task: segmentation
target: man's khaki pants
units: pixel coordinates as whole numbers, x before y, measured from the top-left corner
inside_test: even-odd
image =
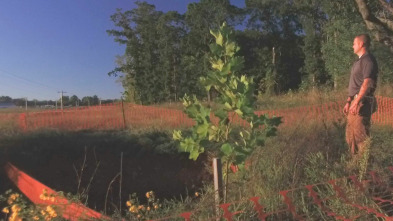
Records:
[[[358,115],[360,114],[354,115],[349,113],[347,117],[346,137],[346,141],[350,149],[352,155],[359,154],[363,153],[364,149],[363,150],[363,145],[366,140],[370,135],[370,117],[364,116]]]

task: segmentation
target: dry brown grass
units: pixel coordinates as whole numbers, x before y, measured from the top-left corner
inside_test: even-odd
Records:
[[[258,110],[275,109],[281,109],[294,107],[318,105],[330,102],[339,101],[344,101],[346,98],[346,90],[342,89],[335,91],[330,90],[326,89],[315,90],[294,92],[289,92],[285,94],[281,95],[274,96],[258,95],[257,108]]]
[[[387,97],[393,97],[393,84],[385,84],[383,85],[379,85],[376,91],[376,95]]]

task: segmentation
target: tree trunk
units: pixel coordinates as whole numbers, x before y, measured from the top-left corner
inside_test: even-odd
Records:
[[[367,4],[367,0],[355,0],[358,7],[359,12],[361,15],[366,25],[367,29],[371,31],[374,37],[377,41],[382,43],[389,47],[393,54],[393,24],[392,26],[393,21],[387,19],[381,18],[373,14],[368,5]],[[392,7],[384,0],[379,0],[382,6],[389,12],[393,11]]]

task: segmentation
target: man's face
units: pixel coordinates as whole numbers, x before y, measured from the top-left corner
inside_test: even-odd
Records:
[[[363,43],[360,39],[356,38],[355,37],[353,44],[353,49],[355,54],[358,54],[363,46]]]

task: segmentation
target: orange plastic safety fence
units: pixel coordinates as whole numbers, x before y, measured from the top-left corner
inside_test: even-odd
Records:
[[[34,203],[40,205],[54,205],[61,210],[61,213],[64,218],[72,221],[85,220],[101,219],[102,220],[110,220],[110,218],[103,215],[81,204],[70,202],[65,198],[60,196],[53,190],[31,177],[10,163],[7,163],[5,167],[5,171],[12,182],[19,188],[22,193]],[[40,196],[44,190],[49,194],[56,196],[54,201],[43,200]]]
[[[97,106],[83,107],[78,107],[61,110],[53,110],[31,113],[21,113],[18,118],[8,118],[4,115],[0,114],[0,121],[6,118],[9,121],[15,121],[21,130],[26,131],[32,131],[43,128],[54,128],[68,130],[84,130],[88,129],[103,130],[111,130],[122,129],[126,127],[131,128],[156,127],[157,128],[186,128],[195,125],[194,121],[187,116],[182,110],[176,110],[151,106],[147,106],[125,103],[115,103]],[[305,122],[323,122],[328,123],[343,120],[346,116],[341,112],[345,102],[331,102],[325,104],[274,110],[262,110],[254,112],[259,116],[265,114],[269,116],[281,116],[283,122],[279,127],[286,127],[301,124]],[[377,96],[377,110],[372,116],[372,124],[393,126],[393,99],[385,97]],[[229,118],[235,126],[249,127],[248,122],[236,114],[230,113]],[[218,118],[211,113],[210,119],[214,124],[218,124]]]

